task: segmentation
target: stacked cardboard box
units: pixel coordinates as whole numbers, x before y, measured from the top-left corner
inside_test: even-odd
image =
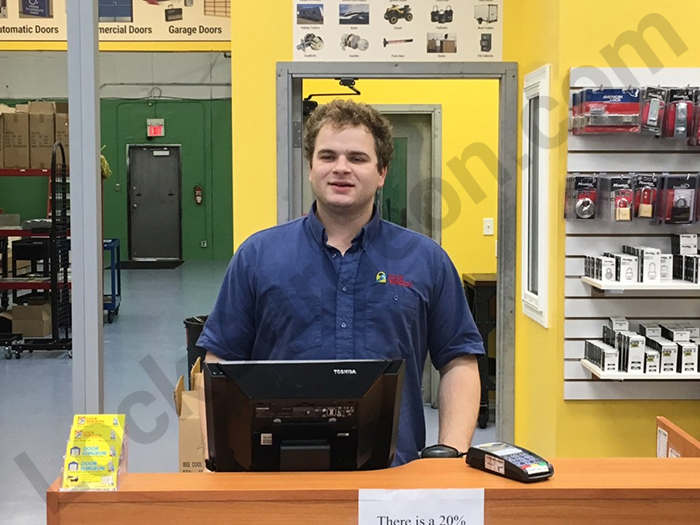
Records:
[[[29,167],[29,122],[27,113],[17,112],[15,109],[4,106],[0,108],[0,141],[3,145],[2,150],[2,167],[7,168],[25,168]]]
[[[57,140],[62,142],[66,151],[66,163],[68,163],[68,105],[64,103],[38,101],[27,104],[18,104],[13,108],[0,104],[0,168],[21,168],[44,169],[50,169],[52,149],[54,144]]]

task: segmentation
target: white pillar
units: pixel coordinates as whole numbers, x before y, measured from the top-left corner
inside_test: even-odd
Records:
[[[69,106],[70,128],[70,163],[72,291],[73,387],[73,404],[75,413],[103,413],[103,348],[102,325],[103,308],[102,301],[102,227],[101,182],[99,157],[100,145],[100,123],[98,81],[98,29],[96,0],[67,0]]]

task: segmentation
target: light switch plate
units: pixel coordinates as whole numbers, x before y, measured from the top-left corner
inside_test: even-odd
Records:
[[[490,236],[494,235],[494,219],[492,218],[485,218],[483,222],[483,234],[486,236]]]

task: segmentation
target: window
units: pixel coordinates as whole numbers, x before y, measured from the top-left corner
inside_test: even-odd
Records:
[[[548,251],[549,229],[549,152],[548,133],[550,128],[549,109],[549,89],[550,69],[548,65],[526,76],[523,100],[523,151],[525,155],[522,162],[523,177],[522,202],[522,244],[523,250],[522,265],[522,292],[523,312],[543,326],[548,328],[548,290],[549,268]]]

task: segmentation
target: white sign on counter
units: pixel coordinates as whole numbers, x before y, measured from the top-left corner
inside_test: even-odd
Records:
[[[420,490],[359,490],[359,525],[484,525],[484,489],[422,489]]]
[[[503,0],[359,0],[293,0],[293,55],[295,61],[425,61],[434,62],[501,61],[503,56]]]

